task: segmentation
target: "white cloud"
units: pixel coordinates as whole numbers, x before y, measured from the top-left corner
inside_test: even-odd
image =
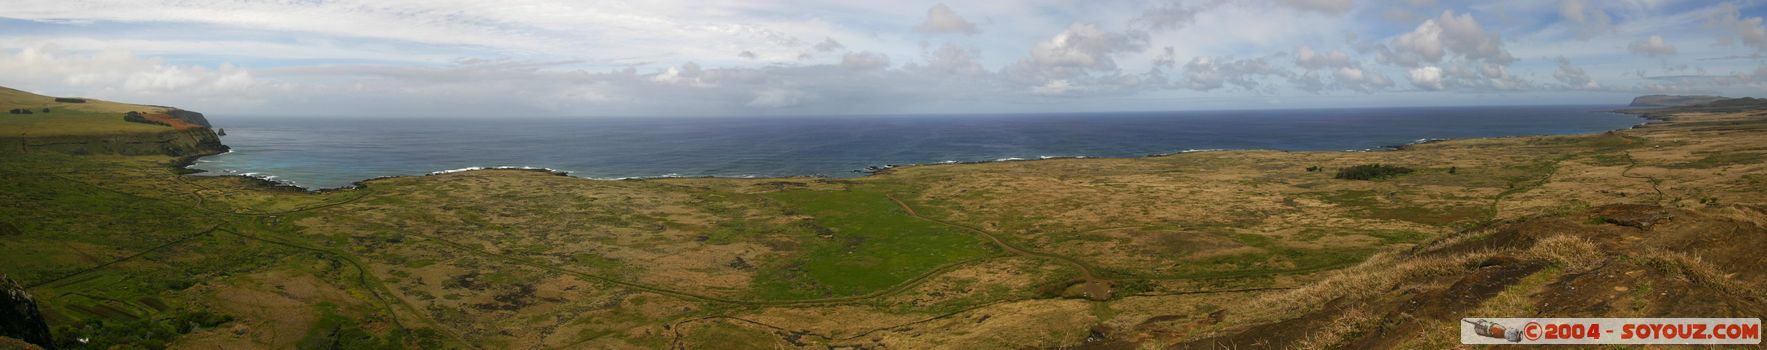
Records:
[[[179,36],[213,36],[231,39],[252,38],[268,43],[285,43],[296,38],[307,46],[328,46],[340,42],[396,51],[413,49],[464,51],[486,56],[515,57],[552,56],[607,63],[611,66],[634,63],[672,64],[691,60],[706,63],[730,63],[744,60],[729,53],[747,50],[761,57],[792,57],[816,44],[799,38],[827,37],[856,37],[867,32],[816,19],[756,16],[759,6],[740,2],[652,1],[637,3],[542,0],[511,0],[492,3],[468,0],[343,0],[316,2],[300,1],[163,0],[8,1],[4,17],[32,21],[81,21],[136,28],[177,28]],[[912,49],[910,42],[895,47]]]
[[[1241,59],[1197,57],[1185,64],[1183,75],[1185,88],[1206,91],[1231,86],[1246,90],[1260,90],[1263,84],[1261,79],[1267,77],[1288,77],[1293,73],[1274,67],[1262,58]]]
[[[658,83],[695,86],[708,86],[713,85],[702,79],[703,73],[701,68],[697,63],[689,62],[676,67],[669,67],[664,71],[651,77],[650,80]]]
[[[1625,74],[1641,67],[1666,74],[1693,74],[1647,56],[1741,57],[1767,50],[1767,27],[1736,5],[1677,6],[1651,1],[1571,1],[1437,4],[1332,0],[1156,0],[1127,7],[1068,2],[965,2],[962,16],[946,5],[785,0],[774,2],[665,0],[605,3],[558,0],[511,0],[493,5],[465,0],[349,0],[260,2],[223,0],[24,0],[6,4],[6,30],[0,31],[0,56],[15,65],[27,47],[66,42],[63,61],[104,60],[121,48],[134,53],[122,64],[60,70],[19,65],[0,67],[0,84],[166,104],[189,102],[209,91],[265,106],[254,111],[324,110],[333,114],[409,113],[474,114],[479,108],[535,114],[736,114],[778,108],[790,113],[869,113],[944,103],[959,111],[985,111],[992,106],[1112,105],[1083,97],[1136,95],[1134,109],[1185,108],[1198,101],[1298,100],[1327,101],[1334,92],[1373,93],[1395,89],[1397,79],[1448,96],[1589,85],[1599,76],[1603,86],[1631,86],[1645,80],[1659,86],[1696,86]],[[1391,101],[1394,96],[1332,96],[1330,104]],[[1713,72],[1741,69],[1747,58],[1700,63]],[[1720,36],[1739,46],[1686,46],[1683,40]],[[1735,82],[1740,75],[1717,74],[1700,81]],[[1396,26],[1381,17],[1401,12],[1410,20]],[[1429,97],[1486,104],[1500,99]],[[1549,63],[1559,55],[1589,66]],[[206,103],[189,107],[223,111]]]
[[[1359,92],[1368,93],[1393,87],[1395,85],[1393,81],[1380,73],[1369,71],[1354,67],[1340,67],[1334,73],[1334,83],[1343,88]]]
[[[1443,29],[1432,20],[1427,20],[1412,31],[1401,35],[1389,43],[1395,51],[1383,52],[1382,59],[1399,65],[1412,66],[1424,63],[1440,62],[1446,51],[1441,39]]]
[[[843,50],[847,47],[830,37],[812,47],[819,52],[829,52],[839,50]]]
[[[871,52],[853,52],[844,55],[840,64],[842,67],[853,70],[879,70],[888,68],[891,63],[889,57],[881,53]]]
[[[1037,64],[1053,66],[1066,66],[1101,69],[1115,69],[1116,65],[1111,55],[1121,52],[1142,50],[1145,44],[1145,38],[1105,31],[1092,24],[1074,23],[1062,32],[1051,38],[1038,44],[1031,49],[1031,59]]]
[[[803,103],[810,95],[802,91],[778,88],[769,88],[761,90],[755,92],[753,99],[749,101],[746,105],[750,107],[763,108],[779,108],[797,106]]]
[[[1073,87],[1068,80],[1062,79],[1056,79],[1048,82],[1043,85],[1036,86],[1032,88],[1032,92],[1037,95],[1056,96],[1067,95]]]
[[[1632,42],[1628,46],[1628,50],[1635,54],[1647,56],[1663,56],[1674,55],[1678,52],[1676,47],[1665,42],[1663,38],[1659,36],[1653,35],[1647,38]]]
[[[939,76],[975,76],[988,73],[986,69],[977,61],[978,51],[973,48],[962,47],[954,44],[947,43],[933,50],[922,53],[924,63],[920,64],[912,64],[905,66],[906,70],[920,71]]]
[[[914,31],[925,33],[960,34],[976,34],[980,32],[975,24],[961,17],[945,4],[941,3],[929,8],[926,12],[926,19],[914,27]]]
[[[1197,14],[1221,4],[1218,2],[1210,2],[1196,7],[1184,7],[1181,3],[1171,2],[1156,5],[1145,10],[1133,20],[1131,24],[1157,30],[1167,30],[1185,27],[1195,22]]]
[[[1329,14],[1339,14],[1347,12],[1355,6],[1354,0],[1278,0],[1281,4],[1299,9]]]
[[[1435,91],[1444,89],[1442,70],[1434,65],[1410,69],[1406,74],[1411,84],[1421,89]]]
[[[1507,65],[1486,62],[1469,64],[1464,62],[1457,62],[1446,66],[1442,69],[1443,85],[1452,90],[1485,92],[1490,91],[1513,91],[1526,90],[1535,87],[1534,83],[1520,76],[1511,73]]]
[[[1579,39],[1587,39],[1596,35],[1606,33],[1611,31],[1612,18],[1602,9],[1598,6],[1594,6],[1585,0],[1563,0],[1560,5],[1559,14],[1575,28]]]
[[[1716,91],[1719,94],[1731,94],[1722,91],[1741,92],[1741,96],[1758,94],[1763,89],[1767,89],[1767,66],[1756,66],[1748,71],[1734,71],[1727,74],[1709,74],[1703,71],[1687,75],[1643,76],[1646,80],[1637,84],[1633,90],[1654,93],[1689,93],[1712,94]]]
[[[22,48],[15,54],[0,53],[0,71],[4,73],[8,85],[52,87],[49,93],[86,95],[96,93],[112,99],[170,99],[167,103],[178,101],[205,101],[233,99],[233,104],[250,102],[245,93],[261,84],[252,72],[227,64],[211,67],[170,64],[154,58],[138,57],[129,51],[111,50],[88,53],[66,52],[53,45]]]
[[[1557,68],[1552,76],[1567,88],[1574,89],[1591,90],[1600,89],[1601,86],[1590,78],[1586,72],[1580,68],[1575,67],[1564,57],[1556,58]]]
[[[1470,61],[1482,61],[1499,64],[1507,64],[1515,60],[1504,48],[1501,37],[1496,33],[1487,31],[1469,14],[1456,15],[1452,10],[1447,10],[1439,17],[1425,21],[1412,31],[1398,36],[1389,43],[1392,49],[1382,52],[1383,61],[1399,65],[1410,67],[1441,62],[1451,54]]]
[[[1759,17],[1751,17],[1745,18],[1741,17],[1741,11],[1733,4],[1727,3],[1720,6],[1719,10],[1710,21],[1712,25],[1729,32],[1730,36],[1724,36],[1723,40],[1739,40],[1745,45],[1760,51],[1767,51],[1767,27],[1763,27],[1763,19]]]
[[[1312,70],[1330,68],[1345,67],[1351,65],[1351,60],[1348,53],[1338,49],[1334,49],[1329,52],[1315,52],[1311,47],[1305,46],[1301,46],[1296,51],[1296,63],[1298,66]]]

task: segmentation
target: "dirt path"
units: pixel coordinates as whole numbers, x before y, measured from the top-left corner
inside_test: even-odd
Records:
[[[25,286],[25,289],[35,289],[46,286],[74,277],[95,271],[104,269],[112,265],[132,260],[153,252],[188,242],[197,237],[208,235],[216,231],[220,227],[217,225],[173,240],[135,253],[130,255],[99,264],[89,268],[83,269],[58,277],[42,281],[37,281]]]
[[[1006,251],[1022,256],[1056,260],[1074,266],[1082,272],[1086,293],[1089,298],[1095,300],[1107,300],[1111,298],[1111,281],[1098,277],[1092,270],[1090,266],[1068,256],[1032,251],[1009,244],[991,233],[980,228],[922,216],[915,211],[912,207],[892,195],[885,196],[894,202],[910,216],[923,220],[970,231],[989,240]]]
[[[1660,180],[1647,175],[1636,175],[1630,174],[1639,164],[1629,151],[1625,153],[1628,164],[1626,168],[1620,174],[1622,177],[1646,180],[1656,194],[1655,202],[1660,205],[1666,194],[1659,187]]]

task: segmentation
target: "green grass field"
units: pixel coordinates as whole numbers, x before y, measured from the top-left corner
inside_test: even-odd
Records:
[[[858,190],[838,190],[834,191],[800,190],[774,193],[768,196],[815,218],[813,224],[828,228],[830,234],[809,238],[802,256],[766,268],[756,281],[757,293],[770,298],[803,298],[848,296],[877,291],[903,283],[941,266],[989,255],[990,250],[983,241],[966,232],[950,227],[912,218],[881,193]]]

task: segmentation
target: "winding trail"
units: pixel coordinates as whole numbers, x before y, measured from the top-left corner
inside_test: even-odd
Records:
[[[1633,158],[1629,151],[1624,153],[1629,165],[1619,174],[1623,177],[1637,179],[1642,179],[1646,180],[1656,194],[1655,202],[1660,205],[1666,194],[1660,189],[1659,184],[1662,180],[1646,175],[1634,175],[1630,173],[1639,165],[1635,158]]]
[[[230,229],[224,228],[217,231],[223,232],[247,239],[314,253],[333,256],[347,263],[357,271],[357,281],[360,287],[367,290],[371,296],[375,298],[387,313],[388,319],[402,332],[410,331],[399,318],[398,314],[391,304],[395,303],[382,293],[390,293],[390,291],[383,291],[378,278],[374,278],[370,271],[352,256],[326,249],[310,247],[298,244],[246,234]],[[406,307],[408,312],[417,312],[408,305],[401,302],[399,304]]]
[[[195,238],[208,235],[216,231],[220,227],[216,225],[192,234],[187,235],[179,238],[135,253],[130,255],[99,264],[95,266],[73,272],[62,276],[41,281],[36,281],[23,287],[28,290],[48,286],[67,279],[103,269],[116,264],[132,260],[151,253],[188,242]]]

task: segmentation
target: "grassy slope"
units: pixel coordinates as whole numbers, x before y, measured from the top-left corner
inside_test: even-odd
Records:
[[[162,156],[74,156],[40,153],[0,160],[0,222],[19,233],[0,237],[0,248],[29,253],[0,256],[0,269],[35,288],[61,338],[102,334],[100,342],[236,348],[277,348],[330,343],[417,347],[702,347],[887,344],[897,347],[1011,347],[1072,345],[1096,329],[1119,341],[1170,342],[1206,336],[1274,336],[1255,327],[1291,318],[1364,322],[1402,300],[1367,299],[1359,310],[1318,309],[1330,297],[1367,289],[1362,278],[1397,283],[1383,266],[1416,267],[1420,291],[1453,286],[1463,271],[1454,263],[1486,255],[1426,259],[1394,254],[1420,242],[1439,250],[1439,236],[1496,222],[1555,215],[1594,227],[1603,224],[1580,217],[1602,203],[1650,201],[1670,206],[1760,205],[1752,170],[1763,166],[1748,133],[1716,137],[1696,131],[1648,129],[1636,136],[1610,135],[1454,141],[1403,152],[1351,153],[1219,152],[1156,158],[1073,160],[916,167],[852,181],[812,179],[673,179],[649,181],[591,181],[532,172],[486,171],[369,181],[365,189],[318,193],[270,190],[240,177],[180,177]],[[908,217],[892,196],[930,217],[987,231],[1018,247],[1083,262],[1117,281],[1118,298],[1100,303],[1065,299],[1075,272],[1057,260],[1022,258],[1002,261],[1000,250],[965,229]],[[1302,170],[1308,166],[1342,167],[1376,162],[1414,167],[1419,173],[1380,181],[1342,181]],[[1552,263],[1552,279],[1589,262],[1561,257],[1589,250],[1573,243],[1572,250],[1508,246],[1520,260]],[[206,309],[234,319],[215,328],[186,327]],[[1673,268],[1704,268],[1659,254],[1634,258]],[[1355,334],[1320,334],[1314,341],[1336,346],[1356,344]],[[1678,181],[1665,195],[1651,197],[1652,183]],[[1255,291],[1322,284],[1290,294]],[[1372,254],[1380,261],[1333,273]],[[1255,292],[1190,294],[1200,290],[1251,290]],[[1543,282],[1517,278],[1523,289]],[[1502,300],[1529,300],[1510,291]]]
[[[13,89],[0,87],[0,110],[9,111],[16,108],[31,109],[35,114],[26,115],[0,114],[0,137],[13,136],[78,136],[111,135],[142,133],[171,130],[171,127],[122,121],[122,115],[133,110],[145,113],[161,111],[165,108],[120,103],[86,98],[86,103],[63,103],[54,101],[54,97],[38,95]],[[51,113],[42,113],[43,108],[49,108]]]

